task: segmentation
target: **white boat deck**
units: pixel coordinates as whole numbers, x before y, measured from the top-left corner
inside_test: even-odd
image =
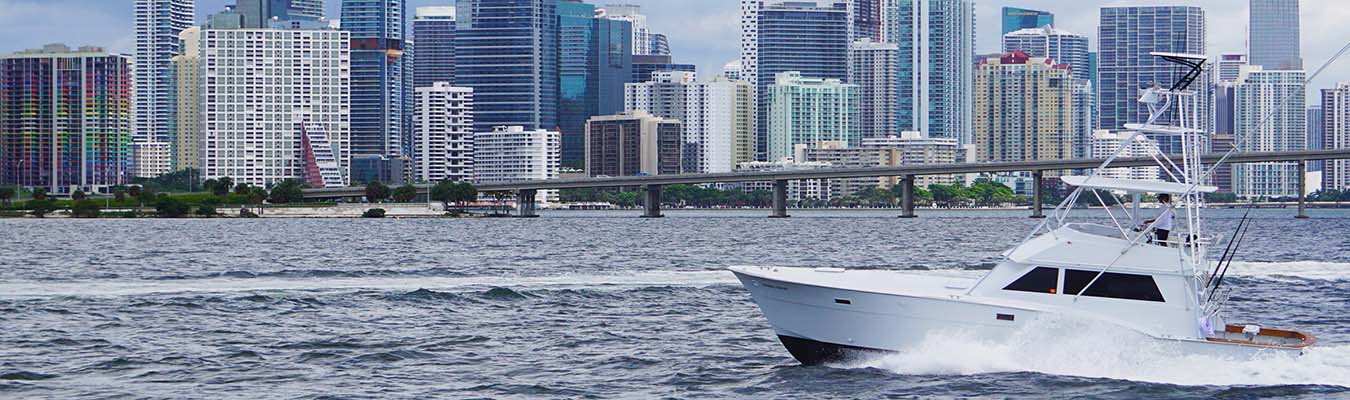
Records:
[[[730,267],[732,271],[751,276],[796,284],[873,293],[913,297],[946,298],[955,295],[961,295],[977,282],[975,278],[956,276],[927,275],[887,270],[848,270],[836,268],[739,267]]]

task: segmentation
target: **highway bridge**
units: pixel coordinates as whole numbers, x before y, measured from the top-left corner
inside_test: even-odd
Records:
[[[902,193],[902,217],[911,218],[915,216],[914,189],[915,177],[920,176],[978,173],[1031,172],[1036,181],[1040,181],[1046,171],[1091,169],[1101,165],[1106,159],[1077,159],[1072,160],[977,163],[933,164],[859,168],[831,168],[823,169],[722,173],[541,180],[481,184],[477,185],[479,192],[512,192],[516,195],[518,215],[527,217],[536,215],[536,195],[539,190],[564,189],[641,187],[645,193],[643,217],[662,217],[660,203],[662,188],[667,185],[720,183],[773,182],[774,188],[772,217],[787,218],[787,185],[789,181],[800,180],[883,177],[901,177]],[[1350,149],[1280,152],[1260,152],[1238,153],[1229,157],[1226,163],[1235,164],[1266,162],[1297,162],[1306,175],[1307,161],[1350,159]],[[325,199],[362,197],[365,191],[364,186],[327,189],[309,189],[304,191],[305,199]],[[1119,158],[1112,162],[1112,167],[1157,166],[1159,161],[1151,157]],[[1034,187],[1032,217],[1043,217],[1039,184]],[[1202,162],[1208,165],[1218,162],[1222,154],[1202,156]],[[1299,217],[1305,217],[1305,200],[1300,194]],[[431,185],[417,185],[419,194],[427,194]],[[1300,193],[1305,192],[1302,182],[1307,180],[1300,180]],[[1181,160],[1173,158],[1174,162],[1179,165]]]

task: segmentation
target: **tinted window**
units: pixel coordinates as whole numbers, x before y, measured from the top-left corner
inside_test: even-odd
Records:
[[[1007,290],[1053,294],[1055,294],[1058,282],[1058,268],[1037,267],[1003,289]]]
[[[1134,300],[1161,302],[1165,301],[1153,277],[1145,275],[1122,274],[1116,273],[1104,273],[1083,295],[1087,296]],[[1095,278],[1099,272],[1094,271],[1066,270],[1064,292],[1068,295],[1076,295]]]

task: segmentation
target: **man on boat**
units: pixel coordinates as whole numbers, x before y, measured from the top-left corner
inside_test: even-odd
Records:
[[[1174,219],[1174,211],[1171,202],[1171,195],[1164,193],[1157,196],[1160,203],[1160,211],[1157,217],[1153,219],[1145,221],[1144,225],[1154,224],[1154,240],[1165,246],[1173,227]]]

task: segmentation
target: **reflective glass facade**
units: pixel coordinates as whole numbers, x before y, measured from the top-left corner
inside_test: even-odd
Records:
[[[408,96],[405,86],[406,59],[404,55],[405,5],[402,0],[344,0],[342,4],[341,30],[351,32],[351,151],[353,155],[371,155],[400,156],[404,154],[405,103]]]
[[[1127,123],[1142,123],[1149,117],[1146,105],[1138,102],[1138,90],[1156,84],[1170,86],[1189,69],[1149,55],[1151,51],[1193,54],[1206,54],[1205,35],[1206,29],[1204,9],[1193,6],[1138,6],[1134,7],[1104,7],[1100,10],[1098,85],[1098,126],[1102,129],[1117,130]],[[1173,111],[1163,115],[1156,124],[1171,125],[1177,122],[1177,113]],[[1206,82],[1198,81],[1190,89],[1207,92]],[[1208,94],[1202,93],[1200,99]]]
[[[1054,14],[1044,11],[1011,7],[1003,7],[1001,12],[1002,20],[1002,34],[1007,34],[1018,30],[1044,27],[1048,25],[1054,25]]]
[[[475,88],[475,132],[491,132],[497,126],[521,126],[528,130],[557,128],[559,42],[557,0],[459,0],[457,4],[456,47],[456,85]]]
[[[562,157],[564,162],[582,162],[585,158],[585,122],[591,117],[618,113],[624,109],[624,84],[631,80],[633,64],[632,45],[632,25],[629,21],[595,18],[595,5],[576,2],[560,2],[558,8],[560,25],[559,78],[560,101],[558,115],[559,126],[562,136]]]
[[[757,139],[759,159],[768,160],[769,108],[771,104],[767,89],[776,82],[778,74],[789,71],[798,71],[802,78],[848,80],[848,49],[851,42],[848,9],[844,2],[830,2],[828,7],[812,7],[813,3],[798,2],[765,5],[758,15],[758,41],[757,92],[759,96],[759,119]]]

